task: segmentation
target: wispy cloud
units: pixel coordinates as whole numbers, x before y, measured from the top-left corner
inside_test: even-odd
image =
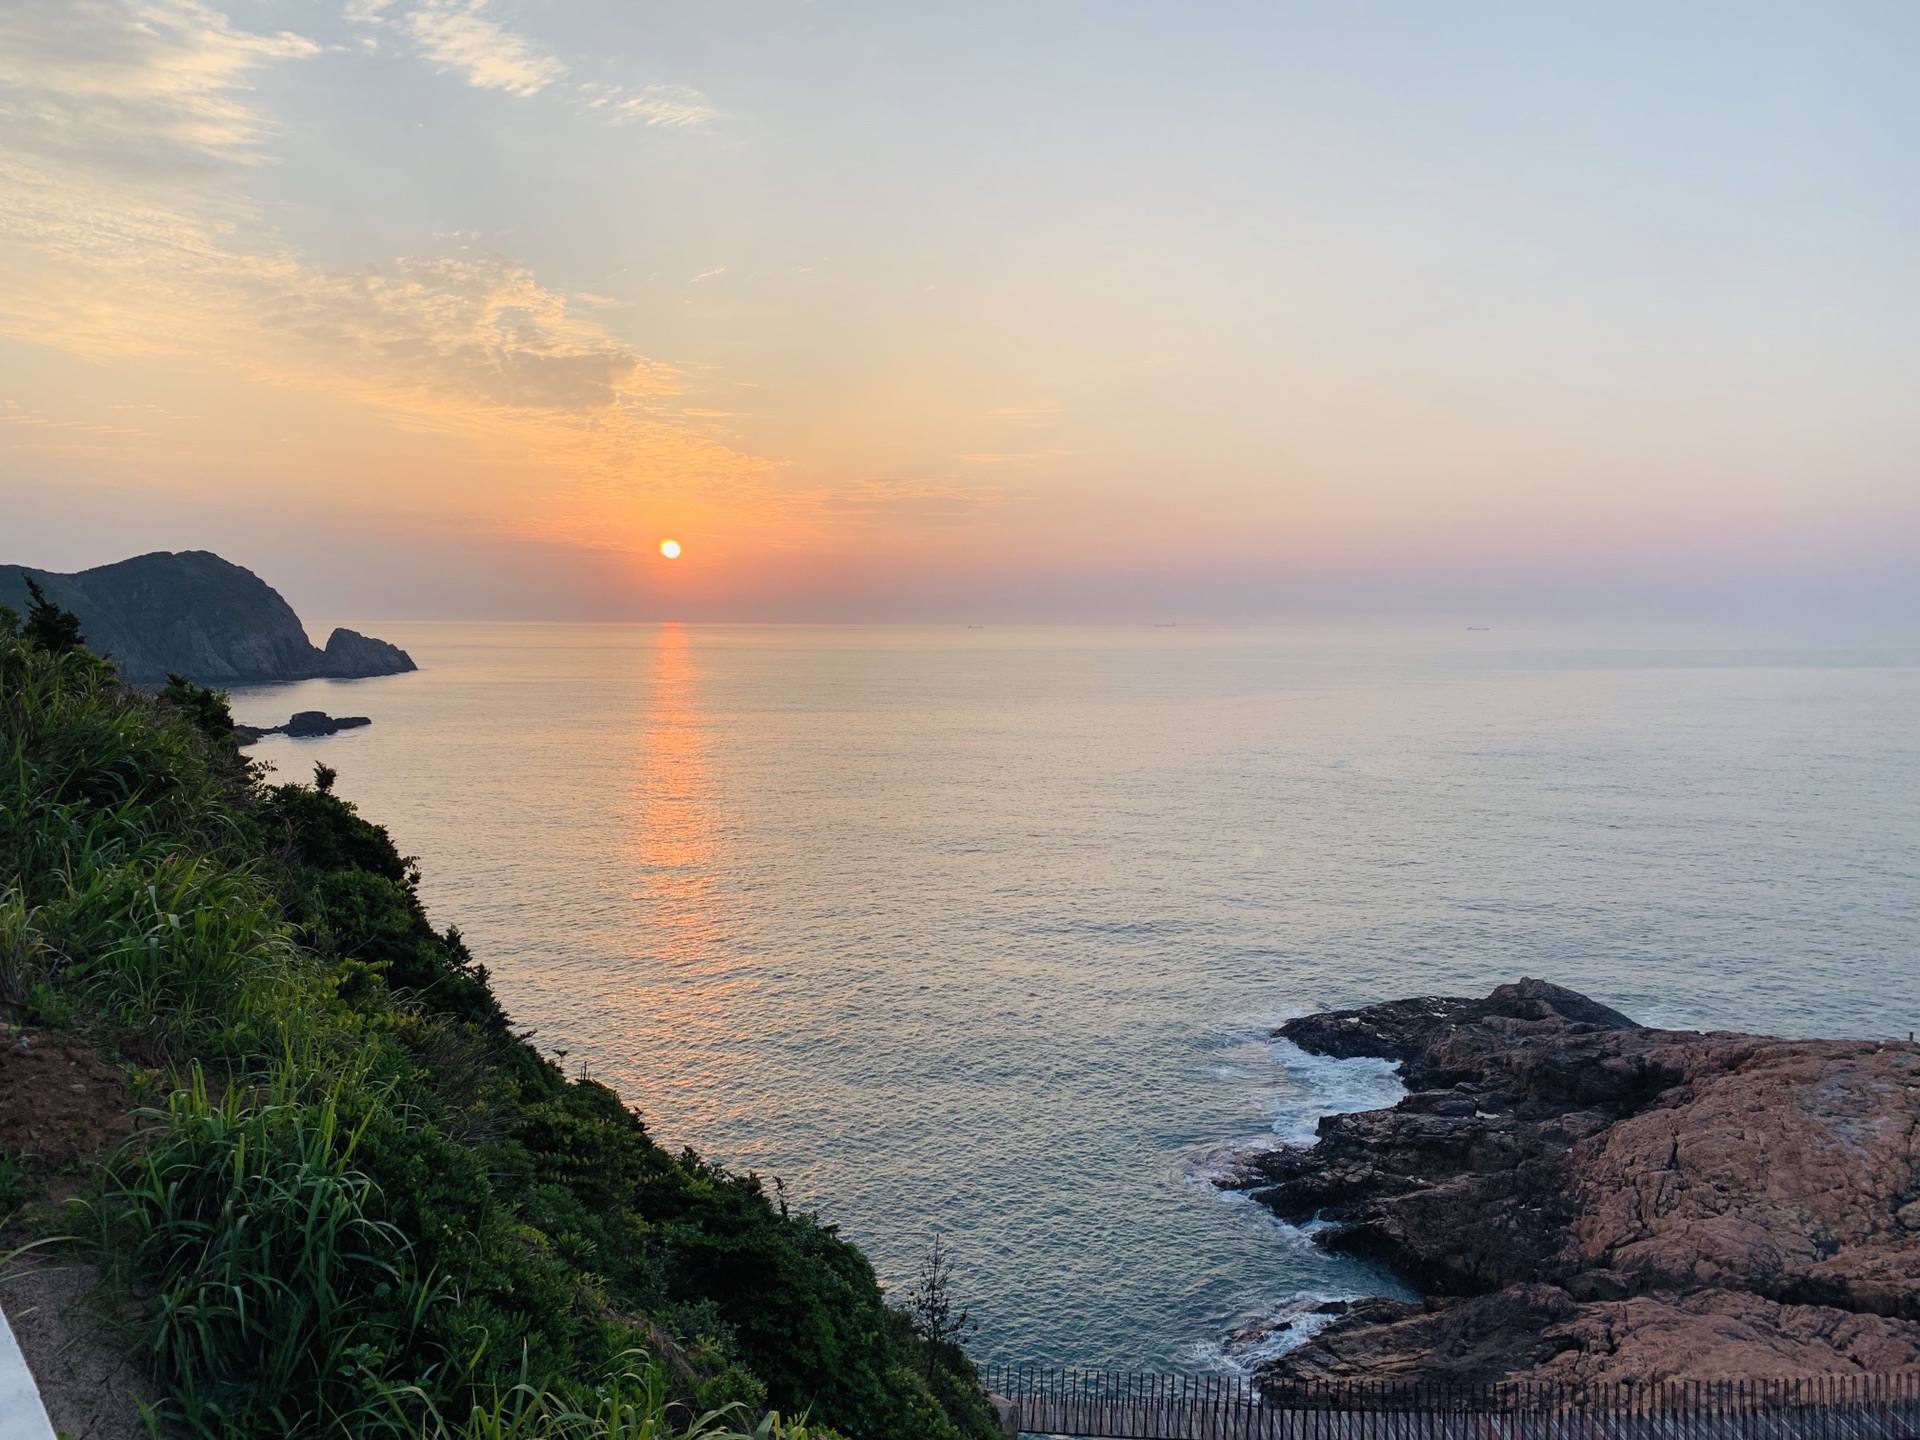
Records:
[[[526,40],[487,15],[485,0],[426,0],[400,15],[395,22],[408,33],[425,59],[443,70],[460,74],[474,87],[501,90],[520,97],[529,97],[563,78],[568,68],[554,57],[542,53]]]
[[[383,33],[403,39],[416,53],[442,72],[457,74],[477,88],[498,90],[525,99],[557,86],[568,76],[568,65],[494,18],[486,0],[353,0],[346,8],[347,18],[371,33]],[[636,91],[608,82],[584,81],[564,88],[564,92],[578,108],[614,125],[638,124],[673,129],[700,127],[721,114],[698,89],[676,84],[650,84]]]
[[[302,36],[249,34],[194,0],[24,0],[0,11],[0,331],[94,358],[165,354],[221,365],[282,385],[335,392],[379,407],[411,424],[463,430],[609,484],[652,486],[736,481],[761,465],[654,412],[660,398],[674,393],[676,378],[504,256],[422,256],[346,274],[310,264],[280,244],[240,242],[257,218],[237,182],[271,130],[247,99],[260,68],[317,52]]]
[[[288,262],[257,262],[236,279],[240,295],[291,374],[314,369],[354,377],[352,384],[370,399],[443,396],[508,409],[571,412],[603,410],[626,396],[671,390],[671,376],[593,323],[571,312],[563,297],[541,286],[529,271],[505,259],[428,257],[398,261],[384,270],[342,275]]]
[[[226,17],[193,0],[12,0],[0,9],[0,130],[9,151],[46,160],[117,168],[128,179],[151,175],[156,164],[172,174],[202,166],[209,158],[229,162],[250,160],[266,126],[240,96],[247,74],[264,61],[317,54],[317,44],[294,33],[260,34],[237,30]]]
[[[701,92],[686,86],[658,84],[648,86],[637,92],[630,92],[619,86],[585,82],[578,87],[583,108],[600,114],[615,124],[635,123],[668,128],[687,128],[702,125],[718,117],[720,113]]]

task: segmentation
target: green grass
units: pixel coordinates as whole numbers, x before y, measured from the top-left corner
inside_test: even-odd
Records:
[[[473,1407],[459,1423],[450,1423],[435,1411],[413,1432],[422,1440],[843,1440],[836,1431],[801,1420],[790,1421],[771,1411],[752,1422],[743,1417],[740,1405],[731,1405],[697,1414],[669,1400],[663,1374],[656,1364],[639,1371],[629,1371],[582,1394],[565,1394],[524,1382]]]
[[[375,1183],[352,1163],[363,1128],[343,1126],[341,1100],[350,1081],[333,1080],[317,1092],[314,1074],[284,1062],[258,1087],[234,1085],[214,1101],[199,1071],[150,1118],[159,1122],[154,1139],[124,1155],[88,1203],[103,1252],[120,1258],[149,1300],[147,1370],[162,1384],[180,1426],[194,1434],[300,1434],[385,1428],[388,1417],[373,1405],[367,1382],[414,1346],[440,1285],[407,1266],[408,1242],[395,1225],[380,1218]]]
[[[763,1439],[944,1440],[998,1434],[970,1362],[951,1346],[932,1356],[884,1299],[867,1259],[830,1226],[775,1205],[757,1179],[663,1150],[610,1089],[562,1073],[517,1036],[458,932],[434,928],[417,898],[418,868],[350,805],[314,786],[268,785],[235,747],[223,695],[180,683],[155,696],[120,686],[110,666],[84,651],[39,650],[0,619],[0,1008],[25,1023],[65,1027],[123,1062],[155,1098],[138,1137],[103,1165],[77,1215],[47,1216],[48,1227],[79,1233],[118,1285],[138,1355],[155,1385],[154,1424],[164,1433],[210,1437],[759,1436]],[[779,1420],[780,1414],[813,1416],[832,1431]]]

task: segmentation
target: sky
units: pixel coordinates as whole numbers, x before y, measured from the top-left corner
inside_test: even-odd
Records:
[[[769,0],[0,0],[0,561],[71,570],[152,549],[214,548],[328,617],[1169,621],[1383,615],[1440,621],[1608,613],[1817,616],[1838,634],[1920,632],[1920,7],[1899,3],[1205,3]]]

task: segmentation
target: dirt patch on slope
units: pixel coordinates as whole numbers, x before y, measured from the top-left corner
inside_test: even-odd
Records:
[[[60,1176],[98,1157],[132,1133],[131,1103],[123,1070],[79,1041],[47,1031],[14,1030],[0,1034],[0,1152],[16,1156],[30,1172]]]
[[[78,1440],[134,1440],[146,1434],[138,1416],[142,1379],[129,1361],[125,1337],[115,1330],[94,1268],[39,1249],[16,1255],[0,1268],[0,1302],[56,1429]],[[57,1201],[79,1192],[91,1167],[134,1131],[131,1097],[123,1068],[70,1034],[12,1027],[0,1031],[0,1152],[16,1162],[29,1192]],[[35,1238],[19,1223],[7,1225],[0,1253]]]

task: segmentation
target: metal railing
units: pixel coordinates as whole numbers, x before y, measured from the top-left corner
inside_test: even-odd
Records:
[[[1012,1430],[1022,1434],[1143,1440],[1920,1440],[1920,1370],[1791,1378],[1641,1383],[1513,1382],[1459,1385],[1367,1381],[1258,1385],[1245,1378],[988,1365],[980,1373]]]

